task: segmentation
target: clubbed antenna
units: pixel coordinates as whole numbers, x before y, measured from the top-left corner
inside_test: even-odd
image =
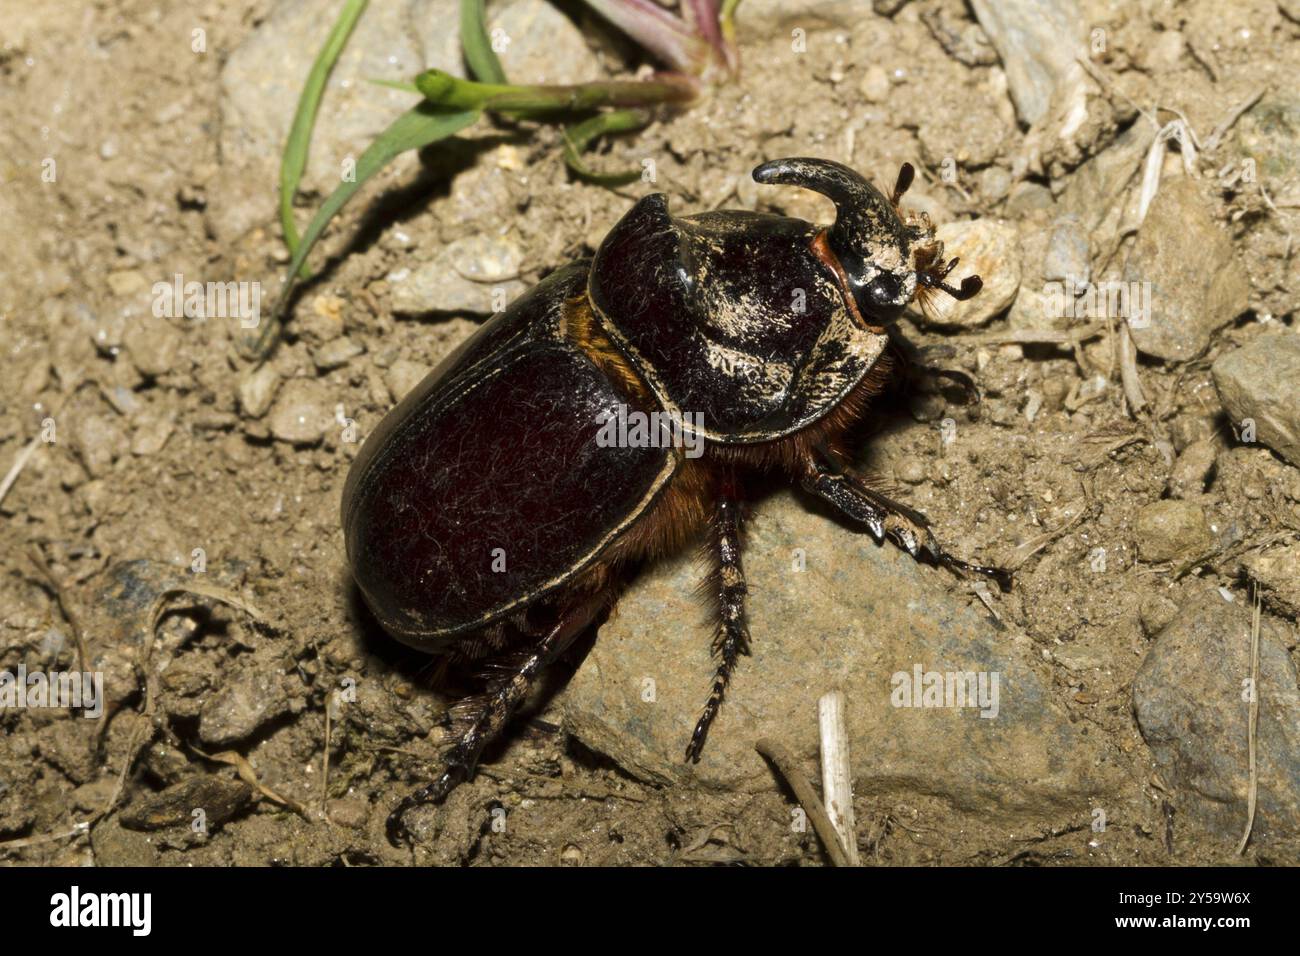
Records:
[[[957,301],[963,301],[973,298],[982,288],[982,279],[977,275],[971,275],[963,278],[960,287],[954,287],[944,281],[960,261],[955,256],[940,270],[923,270],[918,272],[918,281],[927,288],[941,290],[949,295]]]

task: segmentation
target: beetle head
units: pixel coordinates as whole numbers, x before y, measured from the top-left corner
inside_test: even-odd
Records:
[[[836,221],[827,232],[827,241],[844,274],[848,288],[863,319],[881,326],[895,321],[909,302],[920,294],[923,304],[929,293],[940,289],[961,300],[977,294],[982,284],[978,276],[967,276],[957,289],[943,281],[958,260],[943,264],[943,245],[935,239],[927,216],[903,218],[899,209],[899,200],[911,183],[915,172],[910,164],[903,164],[891,197],[887,197],[851,168],[833,161],[814,158],[787,158],[767,162],[754,169],[752,176],[758,183],[802,186],[827,196],[836,206]]]

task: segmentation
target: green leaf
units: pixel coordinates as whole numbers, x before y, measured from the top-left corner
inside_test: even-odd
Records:
[[[465,59],[475,79],[481,82],[504,85],[507,81],[505,72],[492,46],[486,28],[485,5],[484,0],[460,0],[460,32]]]
[[[622,110],[603,113],[563,130],[565,162],[574,173],[583,179],[607,187],[623,186],[636,180],[641,176],[641,170],[632,170],[620,173],[599,173],[592,170],[583,162],[580,155],[598,137],[606,134],[624,132],[640,129],[647,125],[652,117],[644,111],[636,110]]]
[[[300,96],[296,111],[283,154],[280,173],[280,214],[285,241],[290,253],[296,253],[299,243],[299,237],[293,215],[293,202],[306,165],[309,143],[326,82],[352,31],[367,5],[368,0],[347,0],[324,46],[316,58]]]
[[[260,357],[268,351],[278,335],[283,311],[296,284],[307,256],[329,223],[361,186],[403,152],[424,147],[439,140],[449,137],[477,121],[481,114],[477,111],[446,112],[424,102],[398,117],[362,154],[357,161],[354,180],[344,182],[327,197],[310,222],[292,259],[285,286],[274,308],[270,319],[253,346],[254,353]]]

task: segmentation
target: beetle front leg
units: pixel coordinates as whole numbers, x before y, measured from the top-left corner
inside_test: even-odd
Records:
[[[803,488],[826,501],[847,517],[865,524],[877,541],[882,542],[887,537],[914,558],[920,559],[923,555],[936,564],[957,572],[971,572],[992,577],[1003,591],[1011,590],[1011,574],[1004,569],[974,564],[955,557],[942,548],[931,531],[928,519],[921,513],[886,496],[843,467],[829,449],[822,448],[820,457],[810,456],[801,479]]]
[[[744,599],[748,591],[741,561],[741,505],[729,487],[717,503],[712,530],[712,548],[715,566],[709,584],[716,600],[719,619],[717,633],[713,643],[713,653],[718,662],[710,695],[686,749],[686,760],[698,764],[712,722],[719,712],[732,673],[740,656],[749,654],[750,638],[745,620]]]
[[[429,803],[439,803],[471,775],[484,748],[503,731],[512,716],[546,668],[562,655],[608,603],[603,592],[578,602],[562,612],[557,622],[525,657],[514,662],[506,673],[491,684],[486,694],[468,699],[453,707],[453,714],[462,729],[461,735],[443,757],[444,770],[433,782],[405,797],[389,815],[386,826],[389,842],[395,846],[410,840],[402,818],[413,807]]]

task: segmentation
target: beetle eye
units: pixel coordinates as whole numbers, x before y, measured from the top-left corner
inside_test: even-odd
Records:
[[[868,300],[875,309],[884,309],[898,305],[902,290],[902,284],[897,277],[889,273],[881,273],[870,282],[866,290]]]

